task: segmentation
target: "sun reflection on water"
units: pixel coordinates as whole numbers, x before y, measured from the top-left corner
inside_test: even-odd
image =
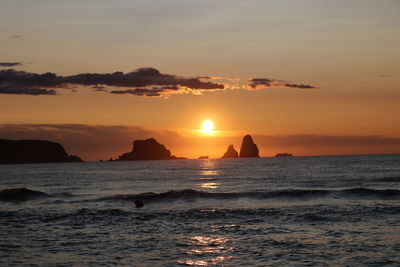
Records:
[[[216,167],[217,165],[217,164],[216,160],[210,159],[207,159],[199,161],[200,165],[200,168],[203,169],[212,169]]]
[[[220,173],[220,171],[218,170],[204,170],[199,173],[203,176],[212,176],[219,175]]]
[[[199,180],[216,180],[219,175],[220,175],[221,171],[217,169],[217,162],[214,160],[202,160],[200,163],[200,167],[201,171],[200,172],[200,176]],[[221,184],[222,183],[212,182],[206,182],[198,184],[201,188],[210,189],[214,189],[218,188]]]
[[[234,258],[231,253],[234,251],[233,241],[223,236],[213,234],[211,235],[195,235],[188,238],[186,249],[183,251],[188,257],[177,261],[180,264],[191,266],[199,266],[224,265],[228,259]],[[220,177],[221,171],[216,160],[209,159],[207,160],[203,160],[199,162],[199,170],[197,179],[201,181],[198,186],[204,189],[213,190],[218,188],[222,185]]]
[[[192,266],[206,266],[220,264],[225,260],[233,258],[232,256],[221,255],[230,252],[235,249],[227,244],[229,240],[227,238],[220,236],[202,236],[198,235],[196,236],[192,236],[189,240],[189,245],[195,247],[184,252],[189,255],[202,256],[206,256],[210,254],[215,256],[213,256],[207,259],[189,259],[179,260],[178,263],[187,265]],[[216,256],[215,254],[220,254]]]
[[[218,188],[219,185],[221,185],[221,183],[202,183],[200,186],[203,188],[214,189]]]
[[[217,257],[212,259],[205,261],[207,260],[187,260],[177,261],[181,264],[183,264],[191,266],[204,266],[215,265],[220,263],[226,259],[227,258],[223,256],[219,256]]]

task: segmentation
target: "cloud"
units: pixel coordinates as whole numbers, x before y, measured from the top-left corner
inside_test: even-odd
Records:
[[[210,91],[234,89],[245,89],[249,90],[276,87],[280,87],[304,89],[310,89],[315,87],[305,84],[290,83],[274,79],[262,78],[254,78],[249,80],[247,84],[242,84],[238,78],[232,77],[205,76],[191,77],[182,77],[174,75],[160,73],[156,68],[141,68],[134,71],[126,73],[121,72],[107,73],[84,73],[68,76],[62,76],[49,72],[40,74],[22,71],[17,71],[13,69],[0,70],[0,87],[9,88],[13,88],[13,90],[4,90],[8,93],[15,92],[31,94],[55,94],[54,90],[61,89],[76,89],[80,86],[91,87],[93,91],[102,92],[108,92],[112,94],[141,96],[152,97],[167,97],[174,94],[202,94],[203,92]],[[17,65],[21,63],[2,63],[4,66]],[[107,90],[109,86],[112,90]]]
[[[56,87],[65,84],[63,76],[57,76],[56,74],[48,72],[43,74],[38,74],[27,72],[21,71],[17,71],[13,69],[8,69],[6,70],[0,70],[0,85],[7,84],[14,86],[38,87]]]
[[[260,86],[266,87],[270,87],[272,82],[275,81],[267,78],[253,78],[249,80],[249,86],[254,89],[255,89]]]
[[[316,87],[306,84],[302,84],[290,83],[283,81],[274,79],[264,78],[251,78],[253,79],[249,79],[247,87],[247,89],[257,89],[278,88],[288,88],[307,89],[313,89]]]
[[[166,96],[174,94],[177,94],[188,93],[188,89],[184,87],[178,86],[160,86],[162,87],[143,88],[139,88],[124,90],[118,90],[112,91],[109,93],[116,94],[130,95],[141,96],[153,97],[162,96]]]
[[[161,96],[161,92],[162,93],[167,91],[160,88],[154,88],[150,89],[144,88],[135,88],[137,89],[120,90],[112,91],[109,93],[116,94],[124,94],[140,96],[150,96],[148,97],[155,96]]]
[[[20,62],[0,62],[0,67],[12,67],[22,65],[22,63]]]
[[[304,84],[299,84],[287,83],[283,86],[286,87],[292,88],[305,89],[313,89],[316,88],[310,85]]]
[[[153,68],[141,68],[137,70],[129,73],[116,72],[111,74],[96,74],[87,73],[64,77],[64,82],[67,83],[83,85],[97,85],[99,84],[108,86],[125,87],[140,87],[156,85],[162,86],[165,85],[171,86],[175,85],[176,86],[180,85],[192,89],[224,89],[223,85],[209,82],[203,82],[196,78],[186,78],[178,77],[174,75],[164,74]]]
[[[105,86],[102,86],[97,85],[90,87],[95,90],[94,91],[102,92],[106,92],[107,91]]]
[[[57,95],[56,90],[50,89],[37,88],[31,87],[17,86],[4,84],[0,84],[0,94],[7,94],[26,95],[35,95],[33,96],[42,95]]]
[[[22,35],[14,35],[10,36],[10,38],[17,39],[22,38]]]
[[[0,85],[7,85],[16,87],[20,86],[31,87],[67,88],[68,87],[73,88],[73,86],[91,86],[98,91],[104,91],[105,86],[116,87],[144,87],[140,88],[117,91],[112,91],[113,94],[132,94],[142,96],[159,96],[165,93],[173,92],[177,94],[177,91],[188,93],[190,92],[210,90],[221,90],[225,88],[223,84],[206,81],[202,81],[198,78],[191,78],[179,77],[174,75],[164,74],[153,68],[142,68],[128,73],[118,72],[102,74],[98,73],[86,73],[69,76],[59,76],[53,73],[49,72],[43,74],[39,74],[9,69],[0,71]]]

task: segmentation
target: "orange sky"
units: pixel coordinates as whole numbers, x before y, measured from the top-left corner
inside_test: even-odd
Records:
[[[97,1],[95,6],[88,1],[17,1],[5,0],[0,2],[0,89],[0,138],[42,138],[62,142],[70,153],[78,153],[88,160],[103,159],[129,151],[133,139],[153,137],[164,143],[177,156],[195,157],[206,155],[214,157],[221,156],[231,142],[239,149],[242,136],[247,133],[252,134],[261,151],[261,155],[271,156],[279,152],[289,152],[299,155],[319,154],[400,153],[400,18],[397,13],[400,3],[396,1],[321,1],[311,0],[298,5],[288,0],[278,1],[172,1],[167,4],[162,1]],[[105,91],[95,91],[93,84],[86,86],[70,76],[85,73],[112,74],[118,70],[124,73],[133,72],[142,67],[154,68],[173,81],[143,86],[108,86],[99,80],[97,86],[105,86]],[[51,86],[41,83],[14,81],[3,72],[8,69],[35,74],[50,72],[71,84],[59,83]],[[194,133],[204,119],[211,119],[222,134],[206,137]],[[223,80],[203,80],[202,86],[227,82],[236,86],[214,90],[195,87],[193,78],[220,76]],[[136,89],[163,90],[175,87],[160,96],[138,96],[111,92]],[[253,78],[273,80],[272,85],[255,91],[250,85]],[[57,95],[29,95],[31,89],[55,90]],[[65,131],[61,125],[79,125],[78,129]],[[189,94],[184,93],[183,85],[192,87]],[[86,145],[88,136],[92,136],[93,144]],[[20,63],[11,67],[6,63]],[[300,88],[308,85],[315,88]],[[230,82],[229,77],[238,78]]]

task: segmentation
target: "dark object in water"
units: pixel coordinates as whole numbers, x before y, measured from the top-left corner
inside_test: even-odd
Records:
[[[136,199],[135,198],[134,203],[136,207],[136,208],[140,208],[144,206],[144,203],[140,200]]]
[[[292,157],[293,155],[289,153],[279,153],[274,156],[276,157]]]
[[[31,190],[26,188],[12,188],[10,189],[5,189],[0,191],[0,200],[5,201],[25,201],[48,196],[48,194],[38,191]]]
[[[201,156],[197,159],[208,159],[210,157],[206,156]]]

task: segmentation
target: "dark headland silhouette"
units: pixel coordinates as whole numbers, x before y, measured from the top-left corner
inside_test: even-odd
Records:
[[[239,155],[239,157],[243,158],[254,157],[259,157],[259,151],[257,146],[253,141],[252,137],[250,135],[246,135],[243,139]]]
[[[12,140],[0,139],[0,164],[34,163],[45,163],[68,162],[81,162],[82,160],[77,156],[68,155],[62,145],[58,143],[44,140]]]
[[[221,158],[238,158],[239,156],[238,152],[237,152],[232,144],[227,148],[227,150]]]
[[[133,143],[133,147],[131,152],[124,153],[115,160],[119,161],[123,161],[146,160],[166,160],[181,159],[185,158],[179,158],[171,154],[170,150],[166,149],[166,147],[158,142],[153,138],[150,138],[145,140],[135,140]]]

